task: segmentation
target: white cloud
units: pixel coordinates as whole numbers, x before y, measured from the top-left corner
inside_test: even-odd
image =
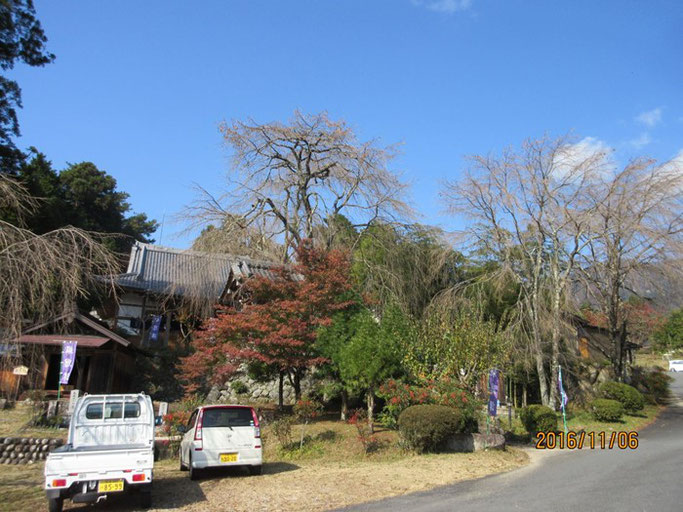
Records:
[[[672,179],[677,180],[671,185],[677,190],[683,190],[683,149],[681,149],[673,158],[661,165],[661,171],[671,176]]]
[[[612,172],[615,168],[610,156],[614,151],[608,144],[603,141],[593,137],[587,137],[574,144],[569,144],[565,146],[556,155],[554,161],[554,169],[558,178],[568,178],[572,176],[577,178],[585,173],[591,174],[593,178],[606,173]]]
[[[629,140],[629,142],[634,148],[639,149],[651,143],[652,140],[648,132],[643,132],[637,138]]]
[[[649,128],[652,128],[661,122],[662,118],[662,109],[663,108],[659,107],[649,111],[643,112],[634,119],[640,123],[641,123]]]
[[[419,6],[423,6],[434,11],[448,13],[453,13],[466,10],[470,8],[473,0],[411,0],[414,5]]]

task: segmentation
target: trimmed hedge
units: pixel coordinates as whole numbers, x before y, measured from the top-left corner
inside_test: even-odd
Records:
[[[398,419],[399,433],[408,446],[419,453],[439,450],[447,441],[450,437],[457,433],[477,431],[477,420],[465,412],[447,406],[435,405],[416,405],[407,408],[401,413]]]
[[[520,418],[524,426],[529,433],[533,435],[538,432],[548,432],[557,430],[558,421],[557,414],[549,407],[538,404],[534,404],[523,408],[520,412]]]
[[[635,388],[629,385],[622,383],[611,381],[602,384],[599,388],[599,397],[618,401],[623,405],[626,412],[634,413],[643,409],[645,404],[644,396]]]
[[[590,408],[594,418],[599,421],[615,422],[620,421],[625,411],[624,406],[619,401],[610,399],[600,398],[592,401]]]

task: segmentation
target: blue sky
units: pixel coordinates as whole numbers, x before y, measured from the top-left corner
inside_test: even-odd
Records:
[[[159,220],[166,215],[162,244],[186,248],[192,237],[175,235],[181,228],[168,219],[193,199],[192,182],[216,191],[223,185],[229,162],[217,128],[220,121],[252,117],[258,121],[287,120],[296,108],[309,112],[328,111],[333,118],[344,118],[363,139],[378,138],[382,144],[402,143],[402,154],[393,164],[413,184],[412,202],[422,215],[420,221],[455,230],[461,222],[443,216],[437,198],[439,179],[458,177],[467,154],[494,152],[530,137],[572,133],[592,144],[613,146],[620,161],[642,154],[666,161],[683,151],[683,2],[677,0],[628,1],[418,0],[340,0],[124,1],[112,2],[36,0],[36,9],[57,60],[43,69],[18,66],[11,74],[23,88],[20,147],[37,146],[60,170],[68,162],[91,161],[117,178],[120,189],[129,193],[133,208]]]

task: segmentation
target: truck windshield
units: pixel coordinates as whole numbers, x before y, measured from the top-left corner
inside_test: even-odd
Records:
[[[125,409],[122,402],[106,402],[106,406],[104,408],[104,419],[121,419],[123,414],[125,418],[136,418],[140,416],[140,404],[137,402],[125,402]],[[103,419],[103,406],[102,402],[95,402],[90,404],[86,408],[86,419]]]
[[[213,408],[205,409],[203,416],[202,427],[206,428],[217,427],[232,427],[253,426],[253,418],[251,409],[247,408],[223,408]]]

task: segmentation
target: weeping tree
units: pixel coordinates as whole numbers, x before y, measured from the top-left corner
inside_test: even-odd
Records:
[[[381,223],[375,223],[362,232],[356,246],[353,256],[352,273],[358,289],[363,294],[381,311],[387,303],[398,307],[406,314],[416,319],[420,319],[428,305],[443,290],[454,286],[465,278],[465,258],[448,243],[443,232],[436,228],[416,224],[399,226]]]
[[[219,225],[228,232],[235,233],[250,229],[264,239],[276,241],[279,245],[279,262],[289,262],[295,248],[306,239],[314,239],[318,229],[326,225],[326,221],[343,214],[357,227],[365,226],[377,219],[392,221],[403,219],[412,213],[404,199],[407,187],[388,166],[397,153],[394,147],[381,147],[374,141],[361,141],[344,121],[331,119],[326,112],[310,115],[296,111],[288,122],[258,123],[252,120],[223,123],[220,128],[226,145],[231,150],[232,164],[227,177],[228,185],[225,193],[216,193],[198,186],[199,196],[184,212],[183,218],[189,218],[192,226]]]
[[[0,215],[0,338],[3,343],[12,344],[27,323],[38,323],[73,310],[77,301],[88,296],[89,291],[105,283],[98,276],[114,275],[117,271],[117,260],[107,249],[99,235],[71,227],[61,228],[39,235],[21,226],[21,219],[32,212],[38,204],[19,183],[6,175],[0,174],[0,209],[12,215]],[[6,368],[16,364],[20,352],[10,350],[1,363]],[[112,284],[108,283],[112,293],[116,293]],[[12,223],[3,218],[19,219]]]
[[[498,272],[514,280],[520,289],[518,325],[520,332],[524,333],[535,361],[542,401],[546,405],[556,406],[558,395],[556,381],[562,354],[562,340],[565,329],[565,311],[571,307],[570,285],[576,261],[591,239],[592,204],[587,197],[588,190],[606,169],[605,153],[563,137],[556,139],[526,140],[518,151],[507,149],[500,155],[476,155],[469,158],[470,165],[462,179],[445,182],[441,194],[450,212],[470,218],[473,222],[467,230],[474,247],[500,264]]]
[[[674,160],[661,164],[649,159],[636,159],[614,173],[602,176],[589,193],[593,213],[590,234],[586,236],[587,250],[580,253],[579,277],[588,297],[604,316],[611,343],[608,356],[616,377],[620,379],[625,376],[627,348],[629,333],[637,328],[630,319],[628,299],[646,289],[658,291],[660,295],[670,298],[683,277],[681,262],[683,255],[683,160],[680,156]]]
[[[267,236],[267,229],[261,229],[245,223],[237,216],[226,214],[220,225],[216,226],[210,224],[205,227],[194,241],[192,245],[192,250],[210,253],[218,253],[238,255],[258,259],[276,259],[282,254],[282,249],[278,243]]]

